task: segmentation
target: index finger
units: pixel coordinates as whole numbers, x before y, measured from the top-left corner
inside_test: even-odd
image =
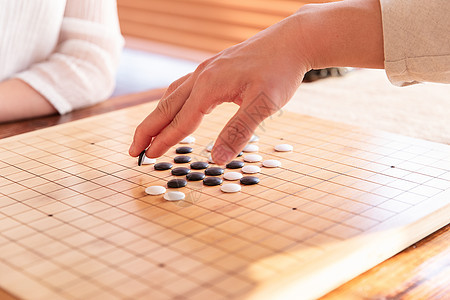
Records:
[[[190,96],[177,114],[173,119],[154,139],[147,151],[147,157],[158,157],[165,153],[169,148],[177,143],[186,136],[194,132],[195,130],[200,124],[204,116],[211,106],[211,99],[206,97],[206,93],[203,91],[195,90],[195,87]]]
[[[133,139],[133,142],[129,150],[129,154],[134,157],[138,156],[141,152],[149,146],[153,138],[161,132],[173,119],[182,107],[184,103],[189,97],[193,85],[192,74],[188,74],[174,82],[171,86],[178,83],[178,86],[165,98],[161,99],[157,106],[141,123],[136,129]]]

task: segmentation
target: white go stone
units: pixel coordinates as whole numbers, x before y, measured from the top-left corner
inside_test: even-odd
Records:
[[[293,146],[288,144],[279,144],[274,147],[276,151],[281,152],[286,152],[293,151]]]
[[[255,142],[259,141],[259,137],[253,134],[249,141],[251,144],[251,142]]]
[[[265,167],[269,168],[273,168],[280,167],[281,166],[281,162],[277,160],[270,159],[268,160],[264,160],[262,164]]]
[[[164,195],[164,199],[168,201],[176,201],[183,200],[185,198],[185,194],[182,192],[174,191],[170,191]]]
[[[144,157],[142,161],[142,165],[154,164],[156,163],[156,159],[149,158],[145,156]]]
[[[259,146],[258,146],[254,144],[247,144],[243,149],[242,151],[245,152],[258,152],[259,150]]]
[[[180,140],[180,144],[190,144],[195,143],[195,137],[192,136],[189,136],[185,137],[181,142]]]
[[[244,161],[249,162],[258,162],[262,160],[262,156],[257,154],[249,154],[244,156]]]
[[[160,195],[165,193],[166,192],[166,188],[162,186],[150,186],[145,189],[145,192],[150,195]]]
[[[209,144],[206,148],[207,151],[210,152],[212,151],[214,144],[210,145]]]
[[[246,165],[241,169],[243,173],[247,173],[250,174],[259,173],[261,171],[260,167],[259,167],[255,165]]]
[[[231,183],[226,183],[228,184],[224,184],[221,186],[221,190],[226,193],[232,193],[239,192],[241,190],[241,186],[239,184]]]
[[[224,179],[232,181],[234,180],[238,180],[242,178],[243,177],[242,173],[238,172],[228,172],[223,175],[223,177]]]
[[[208,162],[212,164],[214,164],[214,162],[210,153],[208,156]]]

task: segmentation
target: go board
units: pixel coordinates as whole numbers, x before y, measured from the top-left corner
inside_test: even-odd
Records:
[[[318,297],[386,259],[448,223],[450,212],[450,147],[383,132],[368,132],[349,126],[282,111],[264,122],[257,130],[261,155],[266,159],[276,159],[282,162],[281,168],[262,168],[259,185],[243,186],[241,193],[223,194],[218,186],[208,187],[193,181],[180,190],[186,193],[186,199],[178,202],[167,202],[160,196],[147,196],[143,190],[150,185],[164,185],[171,178],[170,171],[155,171],[151,165],[139,166],[127,153],[135,127],[156,105],[151,103],[5,139],[0,142],[0,287],[19,298],[28,299],[306,299]],[[225,103],[207,117],[195,134],[193,159],[204,160],[209,153],[205,151],[237,107]],[[294,152],[274,153],[273,146],[281,143],[293,144]],[[175,155],[174,148],[157,161],[171,161]]]

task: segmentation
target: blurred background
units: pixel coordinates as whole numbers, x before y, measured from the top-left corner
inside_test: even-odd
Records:
[[[118,0],[118,5],[122,31],[124,35],[142,38],[147,40],[160,42],[215,53],[242,41],[293,13],[303,5],[306,1],[240,0]],[[328,2],[326,1],[308,1],[312,2]]]
[[[165,87],[176,79],[195,69],[196,65],[213,54],[240,42],[286,17],[293,13],[306,3],[318,3],[331,1],[259,0],[118,0],[118,9],[122,32],[126,39],[126,47],[123,56],[118,79],[118,84],[115,94],[118,95],[130,92],[136,92],[151,88]]]

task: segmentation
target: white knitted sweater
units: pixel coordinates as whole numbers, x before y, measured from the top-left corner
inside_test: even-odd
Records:
[[[106,99],[113,91],[116,71],[123,41],[118,24],[116,0],[0,0],[0,81],[14,77],[22,79],[40,93],[62,114],[78,108],[90,105]]]

